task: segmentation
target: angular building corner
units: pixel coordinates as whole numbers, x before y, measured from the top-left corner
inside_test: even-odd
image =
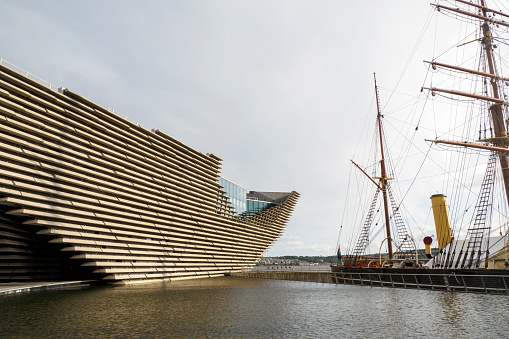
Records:
[[[132,283],[220,276],[251,266],[281,236],[299,197],[298,192],[250,192],[245,195],[246,207],[238,212],[229,193],[221,184],[220,169],[221,159],[212,154],[203,154],[157,130],[150,131],[115,114],[68,90],[56,91],[0,63],[0,282],[39,280],[99,280],[109,283]]]

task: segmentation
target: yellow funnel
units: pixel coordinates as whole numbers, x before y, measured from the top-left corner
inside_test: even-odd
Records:
[[[442,194],[437,194],[432,196],[431,197],[432,205],[435,223],[437,237],[439,246],[439,250],[441,250],[447,246],[453,239],[451,226],[448,208],[446,201],[446,196]]]

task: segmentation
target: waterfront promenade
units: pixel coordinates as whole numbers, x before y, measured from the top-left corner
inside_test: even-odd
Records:
[[[329,265],[313,265],[293,266],[275,265],[273,266],[257,266],[238,272],[232,273],[230,276],[268,279],[287,280],[315,282],[328,283],[333,283]],[[79,288],[90,286],[93,281],[67,281],[57,282],[53,281],[51,282],[22,282],[0,283],[0,296],[34,291],[62,289]]]
[[[23,282],[1,283],[0,286],[0,296],[13,294],[43,290],[65,289],[76,288],[80,288],[90,286],[91,281],[63,281],[59,282]]]
[[[231,274],[232,276],[243,277],[268,279],[289,280],[328,283],[333,283],[332,276],[329,265],[311,265],[293,266],[275,265],[273,266],[256,266],[250,269],[243,270],[242,272],[235,272]]]

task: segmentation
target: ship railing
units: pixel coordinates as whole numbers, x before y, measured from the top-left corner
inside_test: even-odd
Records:
[[[345,259],[347,260],[343,259],[343,265],[339,266],[356,267],[378,268],[382,267],[386,268],[391,267],[396,263],[401,263],[407,261],[414,262],[412,258],[394,258],[390,259],[388,258],[366,257],[363,258],[356,258],[358,259],[348,258],[351,260]],[[418,266],[418,262],[415,260],[415,266]]]
[[[428,271],[424,269],[418,272],[420,273],[412,272],[404,273],[403,271],[395,272],[366,272],[354,270],[336,271],[332,272],[334,282],[342,284],[351,284],[373,286],[411,288],[437,290],[442,290],[462,292],[485,293],[496,293],[509,294],[509,274],[489,274],[487,269],[485,274],[463,274],[454,271],[446,272]]]

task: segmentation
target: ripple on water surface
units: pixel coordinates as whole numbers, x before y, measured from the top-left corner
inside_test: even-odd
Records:
[[[134,286],[91,288],[80,290],[46,291],[0,297],[0,337],[147,337],[210,338],[221,337],[244,338],[308,338],[325,337],[348,338],[398,338],[435,336],[444,337],[472,337],[495,338],[506,337],[509,326],[506,318],[509,313],[509,297],[502,296],[381,288],[287,281],[226,277]]]

